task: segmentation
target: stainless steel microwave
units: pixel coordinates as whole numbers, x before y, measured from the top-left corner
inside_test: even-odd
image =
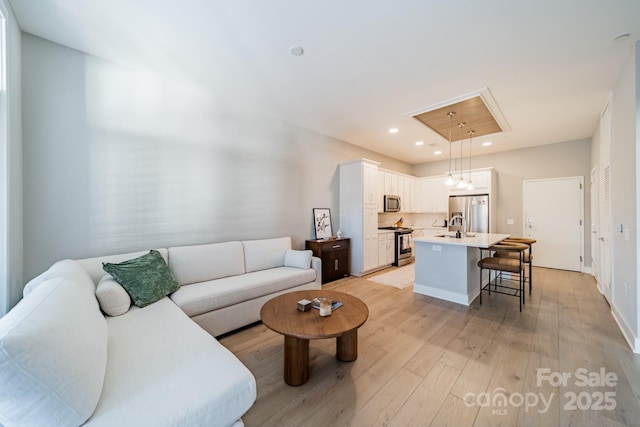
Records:
[[[401,208],[400,196],[394,195],[384,195],[384,212],[399,212]]]

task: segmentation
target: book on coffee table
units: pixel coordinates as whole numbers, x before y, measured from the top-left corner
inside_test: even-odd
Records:
[[[344,304],[340,301],[332,301],[331,306],[331,310],[333,311],[342,306]],[[314,299],[312,302],[312,307],[318,309],[319,309],[319,301],[318,301]]]

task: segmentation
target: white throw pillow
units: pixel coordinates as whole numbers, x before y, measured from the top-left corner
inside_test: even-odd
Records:
[[[62,426],[81,425],[93,414],[101,395],[106,367],[108,332],[105,318],[100,311],[93,290],[84,285],[62,278],[53,278],[42,283],[34,289],[0,320],[0,424],[7,426],[32,426],[41,425]]]
[[[293,267],[303,269],[309,269],[311,264],[312,252],[311,250],[296,250],[288,249],[285,254],[284,266],[289,267]]]
[[[110,316],[118,316],[127,312],[131,305],[131,298],[125,289],[110,275],[104,275],[100,281],[96,289],[96,296],[100,305],[101,310],[106,314]]]
[[[247,273],[257,271],[273,268],[282,267],[284,263],[285,252],[291,248],[291,239],[288,237],[279,238],[256,240],[242,241],[244,249],[245,263],[245,269]]]

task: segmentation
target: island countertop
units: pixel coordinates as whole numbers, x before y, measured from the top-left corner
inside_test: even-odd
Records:
[[[475,233],[475,236],[465,236],[460,238],[450,237],[455,236],[455,232],[445,232],[443,233],[439,233],[429,236],[417,237],[412,240],[416,243],[426,243],[448,245],[452,245],[481,248],[487,248],[509,237],[509,234],[481,233]]]

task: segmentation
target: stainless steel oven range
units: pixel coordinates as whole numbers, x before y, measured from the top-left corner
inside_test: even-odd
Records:
[[[392,230],[395,231],[395,254],[393,266],[400,266],[408,264],[412,262],[413,250],[413,244],[412,235],[413,229],[406,227],[380,227],[380,229]]]

